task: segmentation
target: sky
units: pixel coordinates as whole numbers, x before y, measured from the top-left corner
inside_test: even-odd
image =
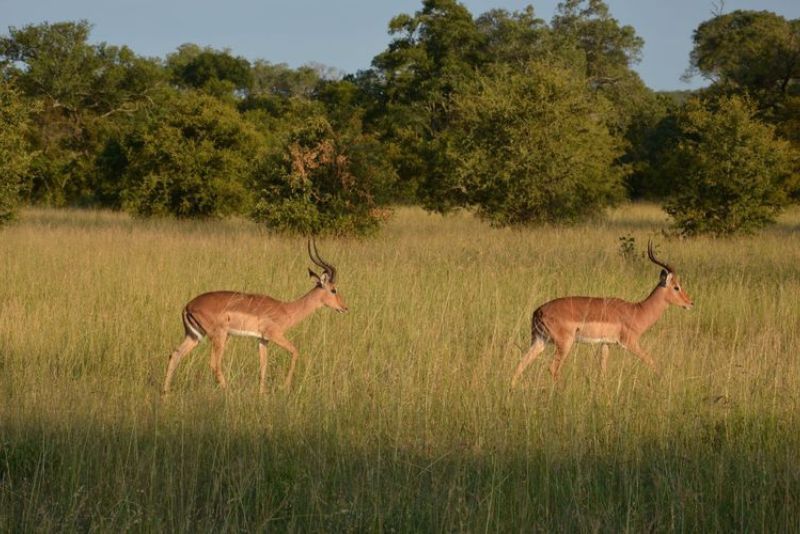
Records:
[[[128,46],[139,55],[164,57],[185,42],[229,50],[235,55],[298,67],[308,63],[320,63],[348,74],[370,67],[371,59],[385,49],[391,38],[387,30],[389,20],[398,13],[412,14],[421,7],[421,0],[58,0],[0,0],[0,34],[7,35],[10,26],[85,19],[94,25],[90,41]],[[709,19],[719,0],[607,0],[612,16],[624,24],[631,25],[645,42],[641,62],[634,66],[648,86],[655,90],[693,89],[705,85],[704,79],[696,78],[687,84],[679,79],[688,66],[692,32],[702,22]],[[514,11],[533,4],[536,16],[550,22],[559,0],[461,0],[475,16],[496,7]],[[725,0],[724,12],[738,9],[769,10],[790,19],[800,18],[800,0]]]

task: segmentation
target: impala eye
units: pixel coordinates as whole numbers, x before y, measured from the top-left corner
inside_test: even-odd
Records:
[[[334,288],[329,291],[333,294],[336,294],[337,292],[338,291]]]
[[[677,286],[675,286],[674,289],[676,291],[680,291],[680,288]]]

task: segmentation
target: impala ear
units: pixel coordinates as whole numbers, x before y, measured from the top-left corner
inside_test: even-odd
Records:
[[[329,282],[329,277],[327,272],[323,272],[323,274],[319,277],[320,279],[321,284],[325,284]]]
[[[313,270],[309,268],[308,270],[309,276],[313,279],[315,279],[317,284],[320,285],[322,283],[319,275],[316,274]]]
[[[659,286],[664,287],[666,287],[672,277],[672,273],[671,273],[666,270],[662,270],[660,274],[660,279]]]

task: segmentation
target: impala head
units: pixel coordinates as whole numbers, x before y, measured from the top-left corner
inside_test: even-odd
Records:
[[[670,265],[657,259],[653,252],[652,241],[648,241],[648,256],[651,261],[664,269],[661,272],[659,286],[665,288],[667,292],[665,293],[667,302],[674,305],[680,306],[686,309],[691,309],[693,306],[693,302],[680,283],[678,278],[673,269]]]
[[[348,312],[348,308],[344,303],[336,288],[336,268],[332,265],[321,258],[317,250],[315,242],[310,238],[308,241],[308,251],[310,259],[314,264],[323,269],[322,274],[319,275],[311,269],[309,269],[309,276],[314,279],[317,287],[322,290],[322,303],[340,313]]]

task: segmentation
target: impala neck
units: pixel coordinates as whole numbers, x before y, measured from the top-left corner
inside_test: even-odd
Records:
[[[642,331],[646,330],[654,324],[662,315],[669,305],[665,297],[667,289],[659,285],[655,287],[648,297],[637,304],[639,315],[640,327]]]
[[[284,307],[287,313],[287,321],[286,328],[289,328],[299,323],[318,309],[323,306],[322,298],[324,290],[316,286],[299,298],[293,301],[285,303]]]

